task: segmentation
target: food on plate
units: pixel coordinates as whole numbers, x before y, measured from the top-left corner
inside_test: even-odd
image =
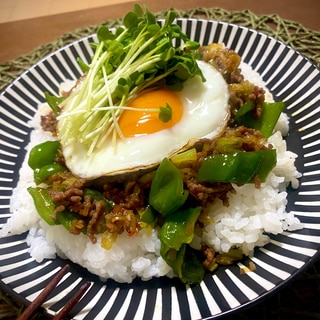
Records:
[[[12,195],[11,208],[13,215],[0,231],[3,235],[30,230],[27,240],[33,257],[38,261],[58,255],[78,263],[103,279],[111,278],[120,282],[130,282],[137,276],[144,280],[161,276],[177,276],[185,283],[200,283],[206,272],[213,272],[219,265],[227,265],[253,254],[255,247],[262,246],[269,241],[268,233],[277,233],[302,227],[298,219],[286,211],[286,187],[290,184],[297,189],[299,174],[294,164],[296,155],[287,150],[285,140],[281,137],[287,131],[288,119],[283,112],[284,103],[274,101],[260,77],[243,62],[238,54],[220,44],[201,45],[187,38],[175,21],[174,13],[169,11],[165,20],[160,25],[149,10],[137,5],[123,18],[124,25],[111,32],[103,26],[97,32],[99,42],[93,43],[94,54],[89,64],[78,60],[85,74],[57,96],[45,92],[47,103],[40,107],[32,122],[33,129],[26,159],[20,171],[20,180]]]
[[[182,89],[178,92],[170,90],[167,86],[158,88],[159,84],[151,89],[145,89],[142,94],[135,94],[132,100],[129,100],[128,109],[121,110],[116,105],[111,111],[117,110],[123,114],[113,123],[109,120],[102,123],[112,123],[120,133],[115,132],[110,133],[124,137],[114,139],[110,137],[104,143],[101,137],[98,140],[101,146],[90,140],[88,147],[86,138],[81,140],[80,119],[74,119],[73,111],[69,111],[69,100],[73,94],[77,94],[77,90],[82,90],[82,86],[78,85],[62,105],[62,109],[57,124],[58,136],[64,135],[65,128],[69,126],[67,119],[71,123],[76,122],[80,128],[76,139],[67,138],[61,141],[64,156],[66,164],[71,171],[80,177],[87,179],[92,179],[108,175],[114,175],[146,169],[159,163],[163,157],[170,156],[189,148],[189,140],[196,138],[215,136],[228,118],[228,93],[227,86],[221,75],[217,70],[207,63],[199,60],[198,65],[206,81],[202,82],[200,76],[196,76],[186,81]],[[159,119],[159,113],[153,110],[167,105],[173,117],[165,122]],[[98,112],[94,106],[90,114],[94,114]],[[87,83],[84,79],[83,86]]]

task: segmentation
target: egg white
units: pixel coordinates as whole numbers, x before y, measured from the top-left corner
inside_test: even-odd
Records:
[[[110,140],[104,146],[95,151],[92,155],[88,156],[87,150],[78,140],[63,147],[63,152],[66,164],[70,171],[77,176],[87,179],[93,179],[102,176],[121,174],[130,171],[144,169],[159,163],[163,158],[178,152],[188,145],[189,141],[196,139],[215,136],[220,131],[226,120],[228,113],[228,90],[227,85],[221,74],[217,70],[207,63],[202,61],[198,61],[198,65],[202,71],[206,81],[202,82],[199,76],[192,78],[185,82],[183,90],[178,93],[183,106],[183,114],[181,120],[171,128],[162,130],[151,134],[128,138],[118,139],[115,149]]]

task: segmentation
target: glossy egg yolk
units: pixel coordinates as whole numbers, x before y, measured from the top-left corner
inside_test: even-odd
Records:
[[[138,109],[142,109],[141,111],[137,110],[125,110],[122,114],[119,120],[119,126],[122,132],[125,137],[130,137],[149,134],[173,127],[177,123],[180,121],[183,111],[183,106],[177,94],[166,88],[145,92],[139,95],[128,104],[129,107],[133,107]],[[144,109],[158,109],[166,106],[167,103],[170,106],[172,111],[172,119],[167,122],[164,122],[159,119],[159,112],[150,111]]]

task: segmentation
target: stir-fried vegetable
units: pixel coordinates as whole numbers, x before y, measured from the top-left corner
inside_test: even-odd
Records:
[[[54,174],[65,170],[65,167],[57,163],[53,163],[44,166],[40,168],[35,169],[34,172],[34,181],[38,184],[39,184],[45,181],[51,176]]]
[[[92,201],[96,200],[103,201],[104,204],[107,212],[111,211],[115,204],[111,201],[105,198],[99,191],[91,189],[86,188],[83,193],[84,197],[89,196],[91,200]]]
[[[80,60],[80,65],[87,73],[81,85],[75,90],[60,105],[63,111],[59,117],[59,137],[63,146],[76,139],[88,147],[88,156],[102,145],[108,139],[112,137],[114,143],[122,134],[117,122],[128,101],[142,91],[155,86],[162,80],[173,90],[180,90],[187,79],[196,75],[203,76],[191,51],[199,48],[199,43],[190,41],[182,31],[178,25],[173,23],[176,16],[175,12],[168,11],[164,24],[160,26],[155,17],[147,8],[145,13],[140,5],[135,5],[134,10],[128,13],[123,20],[124,28],[119,26],[113,34],[107,27],[101,26],[97,33],[99,41],[95,48],[95,53],[91,63],[87,65]],[[160,120],[167,121],[170,117],[170,106],[166,105],[154,110],[159,113]],[[183,42],[183,46],[176,46],[178,42]],[[50,99],[55,107],[57,101]]]
[[[59,115],[60,111],[60,109],[59,104],[63,102],[66,99],[63,97],[57,97],[52,95],[48,92],[45,92],[45,97],[48,104],[54,113],[55,115]]]
[[[47,190],[48,189],[37,187],[38,188],[29,187],[28,190],[29,194],[31,195],[36,209],[38,213],[43,220],[50,225],[54,225],[57,223],[56,222],[53,218],[53,214],[55,210],[55,204],[52,200]]]
[[[186,243],[190,244],[194,236],[194,226],[197,220],[202,208],[200,206],[195,208],[189,208],[177,210],[176,212],[169,217],[166,218],[160,232],[160,239],[163,245],[170,249],[179,250],[182,244]]]
[[[156,210],[164,216],[168,216],[181,207],[185,202],[188,196],[188,191],[184,190],[184,186],[181,174],[179,170],[166,158],[161,162],[161,163],[153,179],[149,195],[149,204]]]
[[[260,182],[264,182],[269,173],[276,164],[276,152],[273,148],[272,150],[264,150],[248,152],[243,152],[245,151],[229,154],[220,154],[209,156],[205,158],[202,165],[199,170],[197,177],[198,181],[213,182],[222,182],[245,183],[253,183],[255,178],[258,178]]]
[[[59,141],[47,141],[45,142],[37,145],[31,149],[28,161],[28,165],[34,170],[50,164],[55,162],[58,152],[60,145]]]
[[[238,184],[264,182],[272,169],[276,164],[276,151],[265,147],[266,138],[270,136],[284,107],[284,103],[259,103],[259,118],[252,101],[245,102],[234,115],[233,124],[258,130],[259,146],[253,151],[244,148],[244,138],[240,136],[221,136],[212,141],[211,153],[199,156],[202,150],[198,150],[196,145],[170,158],[164,158],[158,166],[139,179],[132,194],[124,195],[138,207],[131,208],[120,196],[115,198],[120,202],[105,198],[108,191],[103,184],[96,181],[88,181],[73,188],[73,183],[78,179],[58,160],[60,145],[64,146],[76,139],[86,146],[90,157],[107,139],[117,140],[122,134],[117,122],[123,110],[134,109],[127,107],[127,103],[143,90],[152,89],[161,81],[174,90],[180,90],[187,79],[196,75],[202,75],[195,59],[199,44],[189,40],[174,22],[175,12],[169,11],[163,25],[158,24],[154,15],[147,8],[144,12],[141,6],[135,5],[134,10],[126,15],[123,21],[124,27],[118,27],[113,34],[104,26],[98,30],[99,43],[93,44],[95,51],[92,62],[88,65],[79,59],[79,64],[86,74],[78,86],[65,98],[45,94],[48,103],[58,120],[58,141],[50,141],[37,145],[31,150],[28,163],[33,170],[36,184],[49,183],[43,187],[29,187],[28,191],[41,218],[50,225],[62,224],[69,232],[77,234],[81,232],[93,238],[95,233],[103,234],[101,243],[104,248],[109,249],[119,234],[125,230],[132,236],[141,228],[147,225],[158,229],[161,243],[160,255],[184,283],[201,283],[206,269],[212,271],[220,264],[229,264],[242,258],[242,251],[234,247],[228,253],[217,255],[204,266],[204,255],[190,246],[194,238],[196,229],[201,224],[199,217],[203,209],[192,192],[187,190],[187,184],[184,179],[183,170],[189,168],[188,175],[194,173],[192,182],[202,184],[203,188],[212,183]],[[171,108],[169,104],[150,110],[159,113],[160,121],[167,122],[171,117]],[[59,195],[54,200],[50,193],[70,193],[70,197],[59,200]],[[238,55],[232,54],[231,66],[238,65]],[[130,220],[130,228],[133,220],[133,229],[129,233],[124,224]],[[91,224],[89,213],[93,215],[94,222],[99,221],[98,226]],[[247,82],[243,88],[252,90],[253,86]],[[80,192],[73,195],[72,188]],[[51,186],[52,181],[56,182],[55,187]],[[108,230],[107,221],[112,225]],[[175,42],[184,44],[178,47]]]
[[[262,114],[257,118],[252,110],[253,102],[249,101],[243,105],[238,111],[235,116],[236,123],[239,125],[243,125],[249,128],[253,128],[260,131],[267,139],[272,134],[275,126],[278,120],[280,115],[283,111],[285,104],[282,102],[269,103],[265,102],[263,103]]]
[[[28,191],[32,198],[37,211],[43,220],[50,225],[57,225],[62,224],[69,232],[71,229],[75,221],[79,221],[80,217],[77,213],[66,210],[56,212],[56,204],[52,199],[49,192],[50,188],[33,187],[29,187]],[[98,201],[103,201],[105,209],[105,212],[110,212],[114,206],[113,202],[106,199],[99,191],[86,188],[83,192],[84,197],[89,196],[91,202]],[[85,223],[81,231],[86,234],[86,225]]]
[[[198,283],[202,280],[204,273],[204,268],[202,265],[200,260],[193,254],[191,248],[186,244],[190,244],[194,236],[194,226],[202,209],[200,206],[195,208],[188,208],[179,210],[166,219],[160,231],[159,237],[161,241],[161,254],[164,259],[173,269],[182,281],[188,283]]]
[[[66,170],[66,168],[60,164],[56,162],[59,153],[60,143],[57,141],[47,141],[38,145],[37,145],[31,149],[28,161],[29,166],[34,170],[34,179],[37,185],[45,181],[51,176],[56,173]]]

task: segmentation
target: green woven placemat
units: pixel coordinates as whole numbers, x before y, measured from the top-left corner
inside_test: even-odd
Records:
[[[283,19],[277,15],[257,15],[248,10],[230,12],[221,8],[201,8],[203,7],[184,11],[177,10],[178,17],[184,17],[203,18],[232,23],[257,30],[273,37],[287,44],[308,58],[319,67],[320,65],[320,32],[306,28],[299,23],[292,21]],[[113,27],[121,23],[121,19],[105,20],[98,24],[87,26],[64,34],[59,38],[52,42],[43,45],[31,52],[16,59],[0,64],[0,91],[2,90],[23,72],[41,59],[65,45],[96,32],[98,26],[104,24],[109,27]],[[155,15],[159,18],[165,17],[165,12],[160,12]]]

